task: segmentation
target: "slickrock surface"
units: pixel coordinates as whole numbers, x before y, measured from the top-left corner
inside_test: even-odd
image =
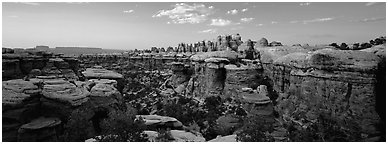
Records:
[[[103,69],[88,68],[83,72],[81,73],[87,78],[92,79],[96,79],[100,78],[105,79],[121,79],[124,77],[120,74],[109,70]]]
[[[207,142],[237,142],[236,137],[238,136],[236,135],[229,135],[225,136],[216,136],[218,137]]]
[[[59,135],[57,135],[56,129],[58,129],[61,122],[62,121],[57,118],[47,118],[42,117],[35,119],[29,123],[23,125],[19,128],[18,133],[18,140],[21,141],[27,142],[40,141],[58,141]]]
[[[146,125],[150,127],[169,127],[175,129],[182,129],[183,125],[182,123],[175,118],[165,116],[153,115],[136,115],[137,118],[141,118],[140,117],[144,120]]]
[[[73,106],[78,106],[87,101],[90,94],[90,92],[83,86],[77,86],[67,81],[61,80],[56,80],[52,81],[45,81],[45,85],[44,85],[42,93],[45,98],[49,99],[63,102],[71,104]]]

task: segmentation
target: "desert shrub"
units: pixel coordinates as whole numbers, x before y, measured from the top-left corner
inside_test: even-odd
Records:
[[[341,43],[340,48],[342,50],[348,50],[349,49],[347,44],[345,43]]]
[[[339,142],[360,141],[361,137],[361,133],[359,131],[360,127],[355,123],[351,121],[342,121],[330,116],[326,114],[320,114],[316,122],[306,128],[303,128],[297,125],[291,125],[287,128],[290,133],[290,137],[291,141],[317,142]]]
[[[262,116],[254,116],[246,118],[243,126],[239,132],[237,132],[237,137],[235,138],[239,141],[246,142],[270,142],[274,141],[274,139],[270,134],[274,129],[273,125],[274,121],[274,119],[270,117]]]
[[[338,43],[330,43],[332,44],[328,45],[336,48],[340,48],[341,47],[336,44]]]
[[[95,132],[94,131],[92,123],[90,120],[87,112],[83,110],[76,110],[74,111],[73,111],[68,121],[64,126],[64,132],[63,139],[64,141],[77,142],[83,142],[87,139],[93,137]]]
[[[235,115],[226,115],[219,117],[216,121],[215,130],[218,136],[219,135],[223,135],[221,136],[229,135],[233,134],[233,133],[237,128],[241,127],[241,119],[240,119]]]
[[[103,136],[97,141],[116,142],[143,142],[147,141],[147,136],[142,132],[146,129],[146,125],[145,125],[143,120],[141,119],[136,119],[136,113],[134,109],[133,108],[129,108],[125,111],[113,111],[109,114],[109,118],[105,119],[101,122],[102,134]]]
[[[158,131],[158,135],[155,140],[157,141],[155,142],[169,142],[173,140],[174,140],[174,139],[171,134],[170,130],[166,130],[162,129]]]

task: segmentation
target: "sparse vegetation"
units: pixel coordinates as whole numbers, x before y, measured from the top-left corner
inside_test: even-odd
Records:
[[[129,108],[125,111],[113,111],[109,114],[109,118],[106,119],[102,121],[101,125],[102,129],[102,137],[98,139],[98,141],[111,142],[143,142],[148,141],[146,134],[143,133],[146,127],[143,120],[141,119],[136,119],[136,113],[134,109],[130,108]]]

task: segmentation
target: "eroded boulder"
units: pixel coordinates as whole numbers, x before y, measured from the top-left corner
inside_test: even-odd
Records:
[[[238,57],[238,53],[234,51],[230,51],[226,50],[227,51],[216,51],[203,53],[199,53],[192,56],[189,58],[193,61],[204,61],[205,59],[212,58],[225,58],[229,60],[230,61],[236,61]]]
[[[59,133],[61,121],[57,118],[49,118],[41,117],[30,121],[32,122],[23,125],[19,128],[18,133],[18,141],[29,142],[38,142],[49,141],[53,142],[54,141],[58,141],[60,135]]]
[[[140,117],[145,121],[145,125],[152,129],[153,128],[167,128],[178,129],[182,129],[183,125],[180,121],[175,118],[165,116],[153,115],[136,115],[136,118],[139,119]]]
[[[57,101],[67,103],[73,106],[78,106],[87,101],[88,101],[88,97],[91,93],[86,89],[85,85],[82,85],[78,86],[74,84],[67,81],[61,80],[53,80],[51,81],[45,81],[42,93],[44,97],[48,99]]]

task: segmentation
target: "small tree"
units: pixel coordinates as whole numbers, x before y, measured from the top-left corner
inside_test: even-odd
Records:
[[[340,47],[336,44],[338,43],[333,43],[328,46],[332,46],[336,48],[338,48]]]
[[[77,110],[73,111],[70,117],[68,122],[64,125],[64,132],[63,139],[64,141],[77,142],[83,142],[87,139],[94,136],[95,131],[94,133],[92,122],[87,118],[89,117],[87,112],[83,110]]]
[[[146,125],[145,125],[143,120],[141,119],[136,119],[136,114],[133,108],[129,108],[125,111],[113,111],[109,114],[109,118],[106,119],[102,121],[102,132],[104,136],[98,141],[115,142],[144,142],[148,141],[147,136],[142,132],[146,129]]]
[[[349,49],[347,44],[345,43],[341,43],[340,49],[343,50],[348,50]]]
[[[274,129],[273,125],[274,121],[274,119],[270,117],[266,117],[252,116],[254,117],[247,118],[244,125],[241,130],[237,133],[237,137],[235,138],[239,141],[246,142],[272,142],[275,140],[274,139],[270,134]]]

